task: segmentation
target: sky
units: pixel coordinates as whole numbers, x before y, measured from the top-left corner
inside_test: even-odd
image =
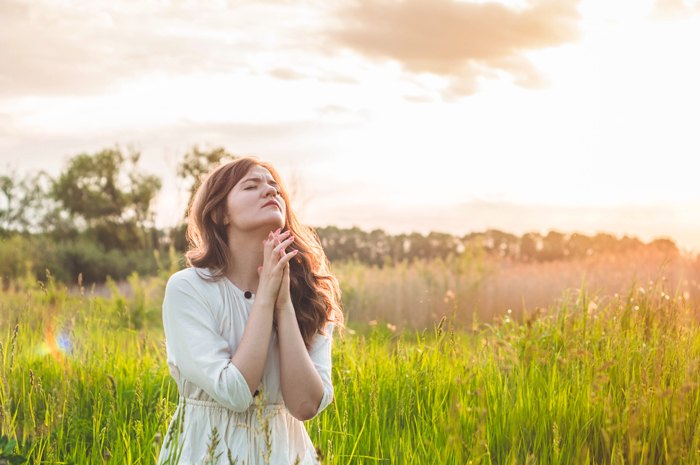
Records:
[[[118,146],[140,149],[142,170],[159,175],[164,183],[156,203],[158,227],[174,226],[183,216],[188,189],[176,176],[176,165],[195,144],[204,149],[222,146],[232,155],[254,155],[275,165],[287,183],[296,186],[294,205],[303,221],[314,226],[380,228],[391,233],[440,231],[459,235],[493,228],[517,234],[533,231],[628,234],[646,240],[670,236],[686,249],[700,250],[700,130],[700,1],[670,0],[257,0],[140,0],[0,0],[0,170],[61,172],[70,156]]]

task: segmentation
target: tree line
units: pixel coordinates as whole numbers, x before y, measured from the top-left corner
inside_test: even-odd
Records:
[[[155,226],[154,201],[162,186],[159,176],[146,173],[139,166],[141,152],[116,146],[93,154],[81,153],[68,159],[62,171],[55,178],[41,170],[22,175],[11,169],[0,175],[0,277],[6,280],[24,276],[45,277],[47,269],[63,282],[76,281],[81,274],[85,282],[103,281],[107,276],[121,280],[135,270],[142,275],[154,274],[164,266],[160,257],[171,250],[177,258],[187,249],[185,211],[180,224],[172,228],[160,229]],[[446,258],[449,254],[460,255],[469,247],[478,247],[496,257],[527,261],[542,261],[578,258],[600,253],[652,248],[678,253],[674,241],[661,239],[646,244],[634,238],[600,234],[590,236],[552,231],[545,235],[533,232],[519,236],[495,230],[468,234],[460,237],[444,233],[432,232],[426,236],[418,233],[391,235],[379,229],[367,232],[357,228],[344,229],[330,226],[315,228],[330,261],[353,260],[379,266],[405,260]],[[220,147],[205,152],[194,146],[177,165],[177,175],[189,188],[190,202],[203,175],[222,162],[237,158]]]
[[[658,239],[645,243],[634,237],[625,236],[621,238],[603,232],[592,236],[577,233],[567,234],[550,230],[545,236],[537,232],[531,232],[519,236],[493,229],[482,232],[473,232],[460,237],[445,233],[432,232],[425,236],[419,233],[390,235],[379,229],[367,232],[358,228],[342,229],[332,226],[315,228],[330,261],[352,259],[372,265],[380,266],[406,260],[446,258],[450,254],[458,256],[468,249],[478,247],[491,256],[500,259],[537,262],[583,258],[596,254],[634,252],[645,250],[652,250],[674,255],[680,252],[675,242],[669,239]]]

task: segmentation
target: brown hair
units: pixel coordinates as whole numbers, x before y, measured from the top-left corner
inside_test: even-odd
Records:
[[[344,319],[340,306],[340,289],[337,279],[329,272],[329,264],[318,237],[313,228],[300,224],[290,205],[287,189],[278,173],[271,164],[252,156],[248,156],[223,163],[208,173],[196,193],[188,212],[187,238],[191,249],[185,253],[189,266],[209,269],[213,280],[224,279],[231,267],[227,229],[223,220],[227,209],[226,200],[229,192],[248,172],[253,166],[257,165],[267,169],[279,186],[282,198],[287,206],[284,231],[290,230],[295,239],[285,251],[299,250],[298,254],[290,260],[290,293],[300,331],[307,349],[311,349],[311,340],[318,331],[325,336],[325,324],[330,321],[342,331],[344,327]],[[272,325],[277,330],[276,317]]]

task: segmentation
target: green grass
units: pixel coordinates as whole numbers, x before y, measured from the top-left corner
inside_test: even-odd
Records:
[[[696,305],[672,294],[661,279],[642,291],[637,283],[626,295],[607,298],[578,291],[569,291],[548,309],[529,312],[520,323],[506,316],[493,325],[481,324],[456,330],[448,319],[428,330],[394,333],[384,321],[369,327],[350,326],[357,332],[335,338],[333,355],[335,399],[322,414],[305,424],[313,442],[331,464],[440,464],[699,463],[700,341]],[[160,291],[164,278],[153,281],[150,293],[139,287],[138,277],[131,280],[137,286],[134,299],[71,297],[48,280],[45,287],[26,286],[21,292],[0,293],[0,423],[3,433],[18,440],[17,452],[33,463],[155,463],[176,405],[177,389],[166,368],[159,300],[146,297]]]

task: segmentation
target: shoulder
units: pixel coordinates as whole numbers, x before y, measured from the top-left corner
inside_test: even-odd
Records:
[[[218,299],[216,297],[220,295],[218,282],[206,279],[211,276],[208,269],[191,267],[174,273],[169,279],[166,285],[165,292],[165,301],[177,302],[182,299],[191,300],[193,299],[209,305],[214,305]]]
[[[218,288],[218,284],[217,282],[205,279],[211,276],[208,269],[204,268],[200,268],[190,267],[177,272],[170,276],[166,285],[166,292],[170,289],[182,287],[185,288],[198,288],[203,290],[209,288]]]

